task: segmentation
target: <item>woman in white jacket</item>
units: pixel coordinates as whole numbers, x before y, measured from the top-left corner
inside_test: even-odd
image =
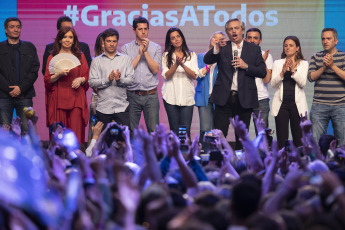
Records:
[[[304,89],[303,89],[307,82],[308,62],[304,60],[299,39],[295,36],[287,36],[284,40],[283,47],[283,51],[281,55],[282,59],[275,61],[273,66],[271,83],[272,87],[276,89],[272,104],[271,113],[275,118],[277,138],[279,148],[284,147],[289,135],[289,120],[291,129],[293,140],[295,146],[301,146],[302,144],[301,140],[302,136],[300,125],[300,115],[305,113],[308,109]]]

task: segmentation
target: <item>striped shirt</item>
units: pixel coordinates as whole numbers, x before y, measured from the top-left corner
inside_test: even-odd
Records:
[[[335,105],[345,104],[345,81],[340,78],[331,68],[327,68],[322,74],[315,82],[314,89],[314,94],[313,103]],[[308,79],[310,82],[314,82],[311,78],[311,73],[321,68],[323,64],[323,59],[325,55],[325,51],[320,51],[313,55],[309,64]],[[333,60],[335,65],[342,70],[345,71],[345,53],[341,51],[337,50],[337,51],[333,56]]]

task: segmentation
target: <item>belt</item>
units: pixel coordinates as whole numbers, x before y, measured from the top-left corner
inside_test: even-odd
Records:
[[[231,90],[231,96],[234,96],[238,94],[238,92],[233,90]]]
[[[157,89],[157,87],[151,90],[145,91],[138,90],[132,91],[130,91],[138,95],[142,96],[147,95],[151,95],[156,93]]]

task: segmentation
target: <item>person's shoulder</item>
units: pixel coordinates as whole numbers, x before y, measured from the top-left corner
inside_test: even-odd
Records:
[[[125,44],[121,47],[121,51],[123,49],[128,49],[134,46],[135,44],[136,46],[135,40],[133,40]]]
[[[260,49],[260,53],[261,51],[261,50],[260,46],[256,45],[257,44],[250,43],[244,40],[243,42],[243,46],[245,46],[245,45],[252,49]]]
[[[284,59],[279,59],[274,61],[274,65],[280,65],[286,62],[284,61],[286,60],[285,57]]]
[[[338,50],[337,51],[335,55],[344,57],[345,56],[345,52]]]
[[[89,47],[89,45],[87,43],[83,42],[80,41],[79,43],[80,47]]]
[[[5,41],[0,42],[1,47],[2,46],[6,45],[7,41],[8,40],[3,40]]]
[[[323,58],[324,54],[325,56],[325,51],[323,50],[321,51],[319,51],[313,54],[312,57],[317,58]]]
[[[206,53],[200,53],[196,56],[199,58],[203,58]]]
[[[149,42],[150,44],[151,45],[155,47],[157,47],[161,48],[161,46],[157,43],[154,42],[150,40]]]
[[[132,61],[131,57],[128,55],[123,53],[117,52],[117,54],[116,55],[123,59],[130,59],[128,60]]]
[[[189,53],[190,51],[191,56],[197,56],[197,54],[193,51],[190,50]]]
[[[103,52],[101,55],[97,56],[92,59],[94,61],[98,61],[102,58],[103,54]]]
[[[28,41],[24,41],[20,40],[21,44],[28,47],[35,47],[35,46],[32,42]]]
[[[52,49],[53,48],[53,44],[55,43],[50,43],[46,45],[46,49]]]

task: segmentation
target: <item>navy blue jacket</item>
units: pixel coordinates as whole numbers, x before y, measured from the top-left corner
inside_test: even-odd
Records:
[[[261,51],[260,47],[254,44],[244,41],[241,54],[241,59],[248,64],[248,69],[246,70],[239,68],[238,71],[238,95],[241,106],[246,109],[255,108],[259,106],[258,102],[257,87],[256,89],[255,77],[263,78],[267,75],[266,66]],[[217,63],[218,67],[218,74],[210,99],[211,102],[219,106],[224,106],[226,103],[230,95],[233,76],[235,70],[231,64],[233,59],[231,42],[229,40],[226,46],[221,48],[219,53],[215,55],[212,48],[204,55],[204,62],[207,64]]]

